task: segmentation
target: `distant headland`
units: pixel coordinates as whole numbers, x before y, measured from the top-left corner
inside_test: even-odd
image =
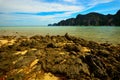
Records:
[[[118,10],[116,14],[112,15],[111,14],[105,15],[99,13],[93,12],[89,13],[84,15],[80,14],[77,15],[76,18],[71,18],[64,20],[61,21],[57,23],[52,24],[48,24],[48,26],[120,26],[120,10]]]

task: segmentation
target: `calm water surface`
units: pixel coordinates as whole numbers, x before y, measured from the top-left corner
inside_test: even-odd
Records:
[[[92,26],[88,27],[89,26],[85,27],[85,26],[80,27],[76,26],[78,27],[73,26],[71,27],[72,26],[67,27],[69,26],[65,27],[61,26],[57,27],[53,26],[55,27],[46,27],[42,26],[40,27],[0,27],[0,35],[18,35],[18,36],[22,35],[26,36],[41,35],[48,35],[46,34],[53,35],[64,35],[65,33],[69,33],[69,34],[74,36],[83,38],[89,40],[100,42],[107,42],[116,44],[120,44],[120,27],[104,27],[106,26],[102,27],[99,26],[95,27]]]

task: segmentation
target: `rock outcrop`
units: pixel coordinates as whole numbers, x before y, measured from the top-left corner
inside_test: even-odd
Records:
[[[113,45],[106,43],[98,43],[91,41],[89,41],[66,34],[63,36],[48,36],[50,35],[45,36],[41,36],[37,35],[29,38],[25,37],[19,38],[14,38],[15,42],[13,44],[9,45],[5,44],[1,45],[0,50],[0,80],[119,80],[120,78],[120,45],[113,46]],[[4,38],[2,39],[8,39],[6,38],[2,37]]]

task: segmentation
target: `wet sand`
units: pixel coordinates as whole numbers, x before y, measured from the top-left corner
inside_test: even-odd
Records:
[[[31,36],[0,36],[0,80],[119,80],[120,78],[120,45],[114,45],[107,43],[98,43],[93,41],[89,41],[84,39],[72,36],[66,33],[64,36],[60,35],[52,36],[48,35],[44,36],[40,35]]]

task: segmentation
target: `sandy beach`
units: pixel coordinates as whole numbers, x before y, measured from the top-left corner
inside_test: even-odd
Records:
[[[119,72],[120,66],[120,45],[114,45],[106,43],[99,43],[91,41],[84,40],[84,39],[72,36],[66,33],[65,35],[61,36],[60,35],[52,36],[48,35],[44,36],[40,35],[30,36],[32,37],[24,36],[0,36],[0,80],[70,80],[98,80],[104,80],[102,79],[109,80],[116,80],[120,79],[120,70]]]

